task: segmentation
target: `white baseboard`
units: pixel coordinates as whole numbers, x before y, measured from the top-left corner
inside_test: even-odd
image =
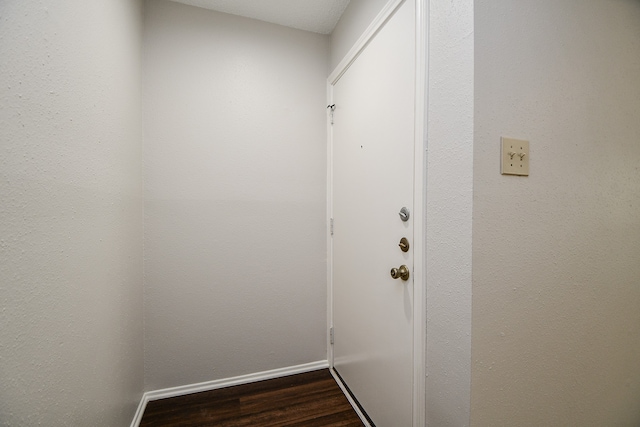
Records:
[[[145,409],[149,401],[181,396],[189,394],[207,391],[238,385],[245,384],[297,374],[330,368],[327,360],[320,361],[255,373],[228,378],[181,386],[151,391],[144,393],[130,427],[139,427]]]
[[[142,420],[143,415],[149,400],[146,397],[146,392],[142,397],[135,414],[131,424],[130,427],[139,427],[140,424]]]

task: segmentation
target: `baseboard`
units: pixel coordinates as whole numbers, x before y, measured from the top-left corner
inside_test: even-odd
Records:
[[[228,378],[193,384],[151,391],[144,393],[131,425],[131,427],[139,427],[146,406],[149,401],[181,396],[189,394],[207,391],[238,385],[245,384],[297,374],[330,368],[327,360],[320,361],[255,373]]]
[[[133,419],[130,427],[139,427],[140,423],[141,423],[143,415],[149,400],[146,397],[146,392],[142,397],[139,404]]]

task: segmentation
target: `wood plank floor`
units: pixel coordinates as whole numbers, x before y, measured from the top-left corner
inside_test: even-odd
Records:
[[[145,410],[140,427],[241,426],[276,426],[280,427],[299,426],[311,427],[340,426],[364,426],[327,369],[254,383],[149,402]]]

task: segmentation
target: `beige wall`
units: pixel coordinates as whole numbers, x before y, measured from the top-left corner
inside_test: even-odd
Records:
[[[474,178],[472,426],[636,426],[640,424],[640,168],[640,2],[628,0],[609,1],[497,0],[476,3],[475,14],[475,125]],[[499,142],[502,135],[530,140],[530,177],[501,176],[499,172]]]
[[[326,360],[326,77],[329,37],[165,1],[147,1],[145,12],[145,70],[144,74],[145,126],[145,386],[147,390],[195,383],[306,363]]]
[[[142,304],[142,190],[140,69],[141,9],[139,2],[126,0],[48,1],[31,2],[4,0],[0,3],[0,392],[0,426],[122,426],[130,423],[143,390]]]

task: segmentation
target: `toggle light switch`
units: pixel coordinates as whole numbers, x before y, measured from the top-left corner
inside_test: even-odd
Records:
[[[529,176],[529,141],[502,137],[501,140],[501,174],[506,175],[512,175]]]

